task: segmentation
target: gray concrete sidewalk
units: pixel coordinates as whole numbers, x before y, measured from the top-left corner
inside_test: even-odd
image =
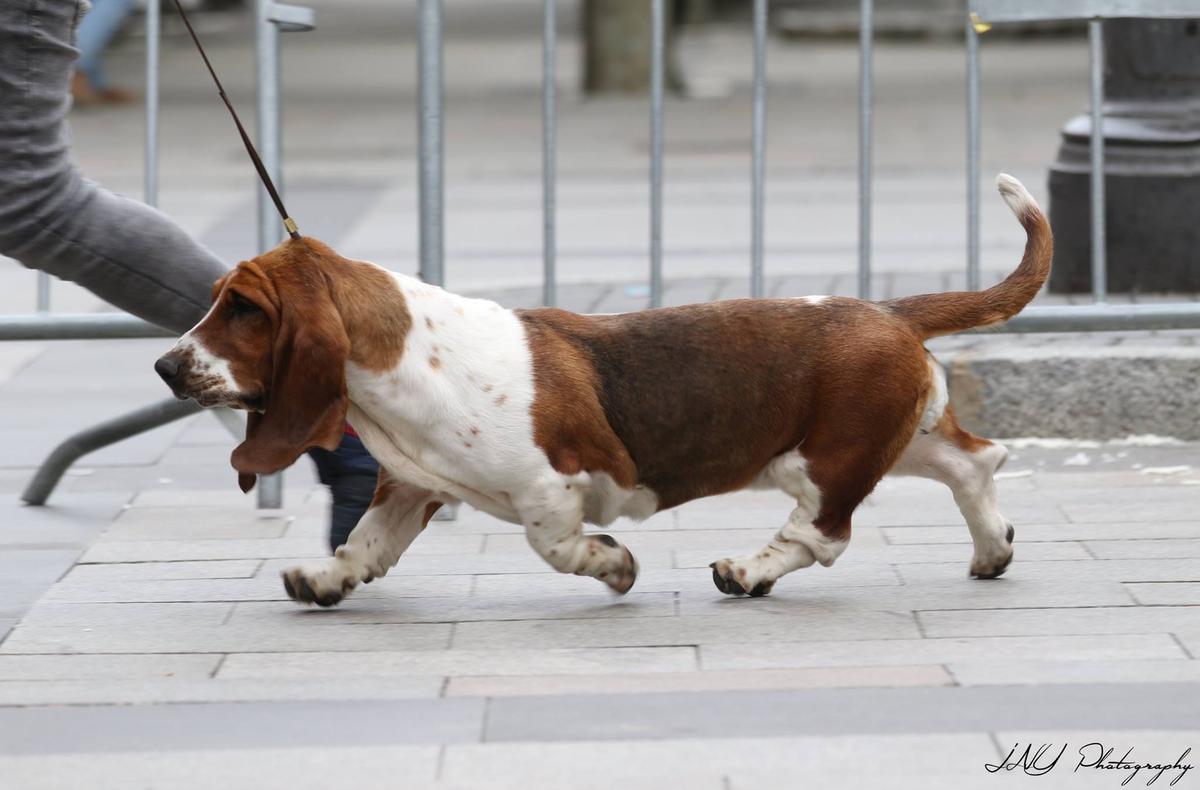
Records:
[[[285,598],[277,572],[299,559],[322,555],[326,501],[302,469],[290,476],[284,512],[256,513],[226,471],[230,440],[209,416],[191,418],[155,464],[91,465],[61,492],[50,512],[12,508],[0,534],[9,567],[38,568],[37,552],[86,550],[0,641],[0,774],[13,788],[398,786],[411,787],[798,787],[1018,787],[1022,783],[986,773],[1014,740],[1108,742],[1163,761],[1199,744],[1200,538],[1194,515],[1200,496],[1194,444],[1044,447],[1019,441],[999,484],[1003,511],[1017,524],[1017,560],[1003,581],[968,581],[969,537],[947,491],[922,481],[889,479],[860,511],[851,548],[836,567],[796,573],[765,599],[725,599],[710,584],[709,560],[758,546],[788,512],[781,494],[745,494],[697,503],[615,530],[639,557],[643,572],[631,594],[616,600],[592,580],[554,574],[525,545],[519,529],[468,510],[425,533],[389,576],[357,592],[336,610],[302,609]],[[105,516],[85,509],[98,489],[116,497],[137,490]],[[1053,787],[1096,787],[1097,779],[1062,769]],[[102,534],[70,544],[100,523]]]

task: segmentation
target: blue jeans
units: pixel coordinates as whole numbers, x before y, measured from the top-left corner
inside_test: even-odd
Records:
[[[308,454],[316,464],[320,481],[330,488],[332,499],[329,541],[331,553],[345,542],[373,499],[379,470],[379,465],[358,438],[349,434],[345,434],[339,447],[333,452],[318,448],[309,449]]]
[[[77,44],[80,54],[77,69],[83,73],[91,87],[98,91],[106,90],[109,86],[102,62],[103,55],[113,37],[118,33],[124,21],[133,8],[133,0],[92,0],[92,7],[83,17],[77,28]]]

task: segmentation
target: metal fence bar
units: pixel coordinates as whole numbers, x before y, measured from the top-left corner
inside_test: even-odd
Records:
[[[0,341],[111,339],[174,337],[178,335],[129,314],[59,314],[51,315],[40,313],[30,315],[0,316]]]
[[[1103,68],[1104,55],[1103,22],[1097,19],[1089,21],[1090,82],[1091,102],[1091,193],[1090,197],[1091,219],[1091,253],[1093,296],[1097,304],[1105,303],[1107,297],[1106,262],[1107,258],[1106,207],[1104,159],[1103,105],[1104,101]]]
[[[281,162],[282,141],[280,123],[280,59],[279,28],[270,18],[272,0],[256,0],[257,137],[260,157],[281,195],[284,191]],[[277,246],[283,235],[283,229],[270,198],[264,187],[258,185],[257,190],[257,203],[258,247],[260,252],[265,252]],[[259,476],[257,491],[258,508],[282,508],[282,473]]]
[[[1028,307],[1004,325],[975,330],[982,333],[997,332],[1079,332],[1102,331],[1134,331],[1192,329],[1200,327],[1200,302],[1180,302],[1161,304],[1094,304],[1074,306],[1042,306]]]
[[[557,300],[556,262],[556,53],[557,34],[556,25],[556,0],[544,0],[543,25],[543,87],[542,108],[543,142],[543,305],[554,306]]]
[[[662,303],[662,223],[662,191],[663,103],[665,60],[665,13],[664,0],[651,0],[651,80],[650,135],[650,253],[651,261],[650,284],[650,307],[659,307]]]
[[[159,114],[159,86],[161,19],[161,4],[156,0],[152,0],[146,4],[145,17],[146,50],[145,61],[145,135],[143,200],[147,205],[158,206]]]
[[[860,299],[870,299],[872,274],[871,261],[871,237],[873,166],[872,160],[873,146],[873,60],[874,14],[873,0],[861,0],[860,11],[859,135],[859,229],[858,294]]]
[[[750,293],[753,298],[764,297],[764,216],[765,194],[765,136],[767,19],[768,13],[767,0],[754,0],[753,15],[753,91],[752,114],[752,190],[751,273]]]
[[[44,271],[38,271],[36,279],[36,311],[41,314],[48,313],[50,308],[51,282],[49,274]]]
[[[970,0],[970,10],[977,13],[985,22],[1026,22],[1115,18],[1182,19],[1200,17],[1200,3],[1195,0]]]
[[[978,18],[969,13],[966,23],[967,81],[967,210],[968,217],[966,282],[968,290],[979,290],[981,283],[980,185],[981,175],[981,119],[979,31],[976,26]]]
[[[22,500],[31,505],[43,505],[65,472],[78,458],[93,451],[201,411],[199,404],[191,400],[166,399],[95,425],[68,438],[56,446],[40,467],[22,494]]]
[[[439,286],[444,285],[443,252],[443,136],[442,113],[443,84],[442,69],[442,0],[420,0],[419,9],[418,56],[419,148],[419,270],[422,280]]]

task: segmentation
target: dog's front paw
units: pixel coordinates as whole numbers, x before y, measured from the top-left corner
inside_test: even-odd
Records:
[[[613,592],[619,595],[623,595],[631,589],[637,578],[639,571],[639,566],[632,552],[625,546],[620,544],[608,535],[598,535],[592,537],[610,548],[620,548],[622,555],[621,559],[616,563],[608,568],[597,573],[597,577],[610,587]]]
[[[753,597],[761,597],[767,595],[773,587],[775,579],[768,579],[762,571],[756,571],[747,560],[724,559],[711,563],[714,585],[723,593],[734,596],[749,595]]]
[[[323,565],[299,566],[285,570],[281,574],[285,590],[290,598],[300,603],[313,604],[323,607],[330,607],[339,603],[357,584],[358,580],[344,571],[339,562],[330,561]]]

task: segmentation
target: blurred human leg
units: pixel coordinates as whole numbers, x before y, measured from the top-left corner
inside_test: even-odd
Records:
[[[102,97],[111,90],[103,64],[103,56],[110,42],[119,31],[124,21],[133,8],[133,0],[92,0],[92,7],[83,17],[78,26],[76,42],[80,54],[77,68],[86,80],[87,86]]]
[[[107,301],[156,324],[181,332],[195,324],[209,308],[211,286],[228,268],[162,213],[134,200],[118,196],[84,179],[70,161],[66,122],[69,107],[68,86],[77,52],[72,43],[83,4],[78,0],[6,0],[0,4],[0,253],[28,266],[80,284]]]

